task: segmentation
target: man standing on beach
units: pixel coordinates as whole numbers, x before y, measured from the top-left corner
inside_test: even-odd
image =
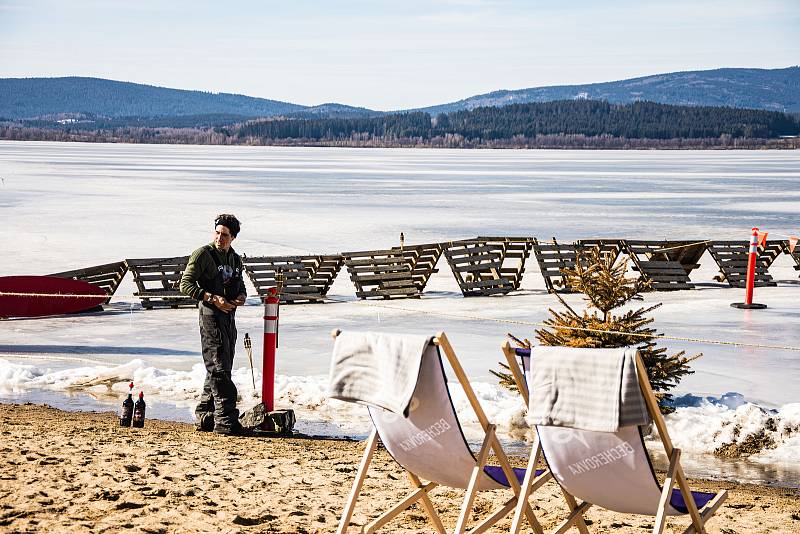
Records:
[[[206,376],[200,401],[195,411],[197,429],[228,435],[242,435],[243,430],[238,420],[239,413],[236,407],[237,391],[231,376],[237,333],[235,322],[236,307],[245,304],[246,291],[242,274],[243,267],[241,257],[230,247],[240,230],[240,222],[233,214],[221,214],[215,218],[213,242],[199,248],[192,253],[180,282],[180,292],[199,301],[199,318],[202,353],[206,370]]]

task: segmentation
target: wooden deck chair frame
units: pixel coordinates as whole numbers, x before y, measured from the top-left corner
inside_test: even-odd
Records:
[[[667,507],[674,487],[677,483],[692,522],[683,534],[695,533],[700,534],[705,533],[705,524],[727,498],[727,490],[719,491],[701,510],[697,507],[680,462],[680,449],[674,447],[668,433],[664,419],[659,409],[658,402],[648,378],[641,355],[637,351],[635,362],[638,382],[648,410],[657,429],[666,454],[670,460],[655,518],[653,533],[662,533],[666,525]],[[580,503],[562,487],[562,491],[569,504],[570,512],[569,516],[553,530],[551,534],[560,534],[575,526],[582,533],[588,533],[588,529],[584,520],[583,515],[593,504],[585,501]],[[527,406],[529,398],[526,381],[517,359],[516,350],[507,341],[501,346],[515,382]],[[518,533],[521,526],[519,514],[516,510],[510,533]],[[524,496],[530,477],[527,472],[522,485],[522,493]],[[529,472],[535,464],[532,457],[528,467]]]
[[[467,397],[485,433],[485,437],[478,454],[454,530],[456,534],[464,533],[471,514],[478,489],[477,484],[491,452],[493,451],[514,495],[504,504],[468,531],[473,534],[483,533],[515,509],[519,509],[537,534],[543,534],[542,528],[528,503],[517,506],[521,486],[496,435],[496,426],[490,423],[445,333],[441,332],[434,337],[433,342],[444,353]],[[408,495],[378,517],[362,527],[362,532],[371,533],[382,527],[402,512],[418,502],[422,505],[434,530],[439,534],[444,534],[446,530],[428,494],[434,488],[440,484],[430,481],[425,483],[414,473],[403,467],[413,489]],[[366,447],[339,523],[337,534],[345,534],[348,528],[379,438],[377,431],[374,427],[366,442]],[[528,495],[549,480],[553,476],[547,471],[538,475],[528,485]],[[334,339],[341,331],[335,328],[331,334]]]
[[[47,275],[64,278],[70,278],[85,281],[103,289],[109,295],[104,304],[109,304],[111,299],[128,270],[128,268],[124,260],[121,261],[100,265],[68,271],[61,272]]]

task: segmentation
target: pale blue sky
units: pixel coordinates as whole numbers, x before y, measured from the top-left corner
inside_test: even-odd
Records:
[[[606,81],[666,72],[727,67],[777,68],[800,64],[800,0],[725,0],[619,1],[409,0],[394,2],[346,0],[341,1],[67,0],[0,0],[0,77],[91,76],[178,88],[239,93],[307,105],[334,102],[387,110],[439,104],[494,90]]]

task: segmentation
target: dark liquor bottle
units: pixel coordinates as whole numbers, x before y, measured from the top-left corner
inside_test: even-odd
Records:
[[[134,403],[132,399],[132,393],[133,383],[129,383],[129,392],[126,399],[122,402],[122,409],[120,415],[120,426],[127,427],[131,427],[132,418],[134,407]]]
[[[133,410],[132,422],[132,426],[135,427],[140,428],[144,426],[145,415],[146,407],[145,401],[143,399],[143,392],[140,392],[139,399],[135,402]]]

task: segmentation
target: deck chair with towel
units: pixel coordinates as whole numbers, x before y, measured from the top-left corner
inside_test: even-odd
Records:
[[[336,338],[331,365],[330,397],[365,404],[374,425],[336,532],[342,534],[347,531],[379,437],[391,457],[405,470],[413,490],[403,499],[362,528],[362,532],[374,532],[418,501],[426,513],[434,531],[440,534],[447,532],[428,494],[430,490],[439,485],[467,490],[460,511],[454,532],[465,533],[477,491],[509,488],[513,494],[504,505],[491,513],[468,532],[483,532],[514,510],[525,470],[511,467],[495,433],[495,426],[489,422],[445,334],[440,333],[433,337],[335,331],[332,335]],[[485,433],[480,452],[475,456],[467,444],[450,395],[440,350],[444,353]],[[542,530],[530,506],[525,502],[519,511],[538,532]],[[541,471],[534,476],[529,493],[550,479],[549,472]],[[486,466],[491,451],[497,458],[499,466]]]
[[[600,349],[537,346],[532,349],[515,349],[505,342],[503,349],[514,379],[529,409],[528,421],[535,425],[537,438],[548,467],[568,498],[571,513],[553,532],[564,532],[575,526],[581,532],[589,532],[582,515],[593,504],[617,512],[655,516],[654,533],[662,533],[668,516],[689,514],[691,522],[685,533],[704,533],[704,525],[727,497],[727,492],[712,493],[691,491],[680,464],[680,450],[673,446],[640,355],[635,348]],[[663,486],[659,484],[643,440],[641,427],[653,421],[670,462]],[[521,514],[516,510],[510,532],[518,533],[521,525]],[[533,474],[527,473],[522,485],[524,497]],[[532,457],[528,469],[535,465]],[[577,505],[576,497],[584,501]]]

